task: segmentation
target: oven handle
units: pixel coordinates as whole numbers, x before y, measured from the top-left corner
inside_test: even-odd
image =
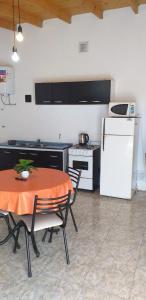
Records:
[[[88,171],[88,166],[81,165],[78,167],[77,165],[76,169],[79,170],[83,170]]]
[[[104,148],[105,144],[105,119],[104,117],[103,124],[103,141],[102,145],[103,151],[104,151],[105,146]]]

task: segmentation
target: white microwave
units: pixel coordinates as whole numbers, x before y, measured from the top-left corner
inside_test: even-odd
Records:
[[[109,110],[108,115],[111,117],[135,117],[136,115],[136,103],[132,102],[131,103],[126,102],[120,103],[122,102],[117,103],[119,102],[110,102],[109,105]]]

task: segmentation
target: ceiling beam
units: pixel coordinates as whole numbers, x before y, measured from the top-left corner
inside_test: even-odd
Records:
[[[101,5],[98,1],[98,4],[97,1],[93,0],[83,0],[82,3],[88,6],[89,6],[89,10],[99,18],[102,19],[103,17],[103,10]]]
[[[28,11],[21,8],[21,23],[29,23],[36,26],[42,27],[42,19],[38,16],[33,13],[28,12]],[[1,17],[5,19],[6,18],[8,19],[8,23],[12,22],[13,17],[12,6],[4,2],[0,4],[0,20],[1,18]],[[18,8],[16,5],[15,10],[15,21],[17,25],[19,22],[18,12]]]
[[[12,22],[5,18],[1,18],[0,16],[0,27],[3,28],[10,30],[13,30],[13,27]]]
[[[70,12],[66,9],[61,7],[61,6],[55,4],[54,1],[55,0],[31,0],[31,5],[32,3],[35,7],[36,5],[41,8],[40,9],[40,10],[44,10],[46,15],[46,17],[48,12],[48,16],[49,18],[51,14],[56,17],[68,23],[71,23],[71,16]]]
[[[101,8],[101,4],[100,6],[99,4],[95,6],[93,10],[93,13],[98,17],[101,19],[103,19],[103,9]]]
[[[135,14],[138,14],[138,5],[137,0],[130,0],[130,5],[132,9]]]

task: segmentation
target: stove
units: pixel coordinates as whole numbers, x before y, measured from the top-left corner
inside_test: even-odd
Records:
[[[69,154],[76,155],[91,156],[93,156],[93,151],[94,151],[100,147],[101,146],[95,145],[83,145],[83,146],[79,144],[72,146],[69,150]]]
[[[95,190],[99,185],[100,165],[100,146],[98,145],[92,145],[90,144],[86,145],[82,145],[78,144],[69,148],[69,166],[76,169],[81,170],[81,177],[79,185],[79,188],[89,190]]]

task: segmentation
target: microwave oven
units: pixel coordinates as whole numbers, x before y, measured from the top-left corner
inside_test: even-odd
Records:
[[[120,103],[122,102],[117,103],[115,102],[110,102],[109,105],[109,113],[108,113],[110,117],[135,117],[136,115],[136,103],[132,102],[131,103],[126,102]]]

